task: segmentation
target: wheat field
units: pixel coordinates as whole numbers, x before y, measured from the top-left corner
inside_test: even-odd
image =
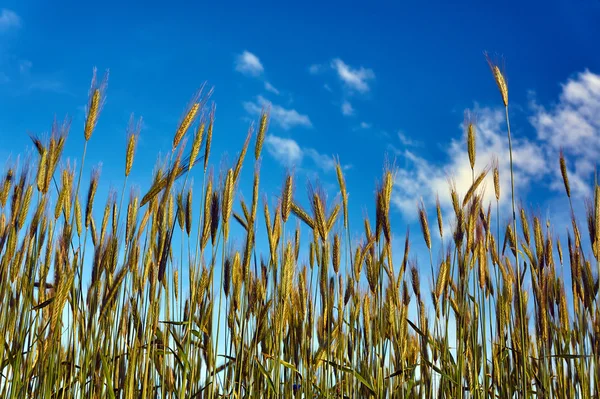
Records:
[[[555,160],[564,180],[564,204],[573,214],[570,225],[556,225],[516,205],[511,155],[511,186],[500,187],[499,169],[493,159],[484,170],[475,170],[477,124],[467,123],[467,149],[472,172],[472,187],[464,194],[448,186],[454,214],[443,214],[438,199],[437,213],[430,218],[423,204],[414,207],[422,230],[398,237],[390,202],[396,173],[389,162],[375,185],[374,220],[365,219],[362,226],[350,226],[350,214],[365,204],[349,204],[344,171],[338,159],[336,165],[339,196],[331,202],[318,185],[308,187],[308,201],[296,193],[304,191],[293,174],[286,175],[282,191],[263,195],[260,185],[260,159],[269,123],[269,109],[265,109],[231,165],[215,171],[209,160],[219,158],[211,152],[215,112],[208,87],[197,93],[173,135],[172,150],[156,167],[146,187],[130,191],[127,180],[134,165],[141,124],[130,123],[124,155],[124,188],[101,199],[96,194],[101,177],[99,169],[84,167],[87,146],[94,146],[94,131],[106,94],[106,80],[93,76],[83,132],[85,140],[78,168],[63,159],[64,146],[71,126],[55,122],[48,138],[31,136],[35,154],[26,161],[8,164],[0,177],[0,393],[1,398],[463,398],[593,398],[599,396],[600,310],[598,305],[600,244],[600,187],[594,182],[593,195],[585,204],[572,203],[565,156]],[[499,90],[498,103],[506,109],[506,133],[511,144],[508,89],[502,70],[490,61],[491,75]],[[248,203],[238,195],[242,167],[254,168],[252,196]],[[492,177],[495,202],[484,203],[485,179]],[[424,242],[429,253],[411,254],[411,241]],[[586,221],[577,221],[573,209],[585,205]],[[500,197],[510,198],[509,213],[500,210]]]

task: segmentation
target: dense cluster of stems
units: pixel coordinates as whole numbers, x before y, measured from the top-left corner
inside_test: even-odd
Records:
[[[94,133],[105,97],[106,81],[93,78],[84,130],[85,142],[79,169],[62,158],[70,124],[54,122],[49,138],[32,137],[36,153],[32,160],[8,164],[0,177],[0,392],[1,398],[205,398],[228,397],[432,398],[597,397],[599,393],[600,309],[598,305],[600,242],[600,186],[594,182],[593,196],[586,204],[586,235],[575,216],[564,155],[558,160],[572,217],[566,229],[516,205],[506,80],[497,65],[490,63],[506,112],[506,123],[511,162],[511,215],[501,215],[500,171],[496,160],[481,170],[476,169],[476,120],[468,117],[464,128],[473,182],[465,194],[450,184],[451,212],[444,213],[438,197],[436,209],[437,229],[432,229],[424,202],[415,207],[427,252],[425,260],[410,254],[410,234],[398,238],[390,203],[397,178],[393,166],[386,165],[375,195],[374,222],[367,217],[360,228],[352,230],[345,174],[339,159],[335,163],[339,194],[333,201],[320,186],[309,186],[308,199],[296,196],[297,176],[286,174],[281,192],[262,197],[260,186],[260,161],[269,123],[269,109],[263,110],[256,127],[251,127],[234,162],[215,175],[209,162],[216,110],[209,104],[211,92],[204,87],[193,97],[175,130],[171,152],[157,166],[143,194],[128,189],[127,180],[133,167],[141,124],[132,118],[124,151],[124,180],[122,192],[111,191],[103,203],[97,195],[101,171],[84,167],[86,148],[96,140]],[[248,148],[254,141],[252,197],[248,203],[238,193]],[[495,203],[484,203],[484,180],[493,176]],[[201,176],[202,185],[192,186],[192,178]]]

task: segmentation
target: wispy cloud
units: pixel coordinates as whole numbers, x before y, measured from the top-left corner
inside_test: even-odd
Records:
[[[589,196],[600,149],[600,75],[586,70],[569,79],[562,86],[562,91],[557,102],[546,108],[532,101],[529,118],[535,133],[535,140],[513,136],[513,153],[516,191],[518,199],[523,199],[534,184],[536,188],[565,191],[558,162],[560,149],[564,150],[567,161],[571,194],[577,196]],[[435,196],[439,192],[442,205],[451,210],[450,198],[448,194],[448,178],[454,179],[458,193],[464,195],[471,185],[472,177],[466,146],[464,130],[460,139],[453,139],[445,146],[447,158],[441,162],[431,162],[418,154],[415,149],[408,148],[414,141],[406,135],[399,133],[398,138],[406,147],[402,150],[396,150],[396,154],[402,157],[403,166],[398,169],[393,201],[406,217],[415,217],[416,202],[421,198],[429,205],[433,205]],[[490,164],[494,155],[498,159],[500,175],[501,206],[505,206],[510,195],[510,169],[508,147],[503,109],[475,108],[477,116],[476,171]],[[485,201],[495,201],[492,178],[488,176],[483,184]]]
[[[365,121],[361,121],[358,125],[356,125],[351,129],[354,131],[365,131],[369,130],[369,134],[373,134],[375,136],[381,136],[381,132],[376,131],[372,130],[373,126],[373,124]],[[397,151],[391,144],[387,145],[396,153],[397,153]]]
[[[36,71],[34,66],[31,61],[13,56],[6,58],[5,62],[0,65],[5,71],[0,71],[0,84],[11,84],[10,90],[15,95],[27,95],[35,91],[51,92],[59,94],[63,94],[72,95],[61,76],[59,72],[42,74]]]
[[[263,109],[269,107],[270,109],[270,117],[272,122],[277,125],[286,130],[296,127],[304,127],[308,128],[312,127],[312,123],[307,115],[301,114],[296,109],[288,109],[272,103],[268,100],[261,96],[258,96],[256,102],[244,102],[243,104],[245,111],[252,115],[259,115]]]
[[[1,55],[0,60],[0,84],[10,84],[10,90],[13,95],[26,95],[34,91],[41,91],[52,92],[62,94],[72,94],[65,86],[64,81],[59,78],[59,73],[55,72],[41,74],[33,69],[33,63],[29,60],[8,52]],[[0,9],[0,34],[16,29],[21,27],[21,17],[13,11],[8,9]]]
[[[271,83],[267,82],[266,81],[264,86],[266,90],[277,95],[281,94],[280,93],[278,89],[274,87]]]
[[[530,122],[536,129],[539,140],[545,143],[547,155],[554,165],[558,164],[558,153],[563,147],[569,166],[569,178],[572,191],[575,195],[589,195],[589,182],[597,164],[600,151],[600,75],[585,70],[563,84],[559,100],[555,105],[547,109],[532,101],[534,113],[530,118]],[[555,173],[552,189],[563,190],[562,180],[558,168],[552,168]]]
[[[292,167],[301,163],[303,156],[303,152],[302,150],[295,140],[286,138],[276,137],[278,136],[268,135],[265,140],[267,151],[281,164],[287,167]]]
[[[51,78],[49,77],[45,78],[37,77],[32,79],[28,86],[28,90],[33,91],[43,91],[59,93],[66,94],[71,94],[65,87],[63,82],[57,79]]]
[[[286,167],[301,167],[305,159],[310,159],[315,167],[325,172],[331,172],[335,170],[335,160],[333,156],[326,155],[313,148],[306,147],[302,147],[294,140],[290,138],[284,138],[272,135],[269,135],[265,140],[267,151],[282,165]],[[344,165],[343,168],[346,169],[350,168],[350,165]]]
[[[408,219],[416,218],[416,204],[422,198],[426,205],[433,206],[438,193],[443,207],[447,210],[452,209],[448,183],[451,178],[459,195],[464,195],[472,184],[472,174],[466,147],[466,138],[464,132],[459,138],[451,140],[446,146],[447,157],[443,162],[433,163],[408,148],[398,151],[404,165],[397,170],[396,183],[392,201]],[[508,144],[504,128],[504,113],[498,109],[483,108],[474,110],[478,115],[475,171],[480,171],[490,164],[495,156],[499,160],[500,184],[505,193],[510,185],[510,174]],[[526,190],[533,180],[544,174],[548,167],[546,159],[538,144],[529,140],[514,138],[513,143],[513,155],[517,196],[524,195]],[[484,203],[495,200],[491,172],[482,185]],[[506,205],[508,196],[505,194],[501,196],[501,206]]]
[[[335,161],[333,157],[320,153],[314,149],[309,148],[304,151],[307,156],[312,159],[316,166],[326,172],[334,171],[335,167]]]
[[[372,69],[368,69],[363,67],[353,68],[340,59],[337,58],[331,61],[331,67],[336,71],[339,78],[349,89],[357,91],[360,93],[367,93],[370,89],[369,82],[375,79],[375,75]]]
[[[28,74],[32,67],[32,62],[28,60],[20,60],[19,65],[19,70],[20,74]]]
[[[19,77],[15,78],[24,84],[24,88],[27,92],[36,91],[54,92],[60,94],[72,94],[65,86],[64,81],[56,76],[56,74],[47,75],[47,74],[42,75],[36,72],[33,64],[31,61],[24,59],[20,59],[17,64]]]
[[[0,32],[5,32],[12,29],[19,28],[21,25],[21,19],[18,14],[11,10],[5,9],[0,10]]]
[[[403,131],[398,131],[396,136],[398,140],[399,144],[391,139],[390,135],[386,132],[383,132],[383,136],[386,137],[388,142],[387,147],[395,154],[403,157],[407,150],[413,151],[418,148],[423,146],[423,143],[406,135]]]
[[[312,64],[314,65],[310,65],[308,69],[310,74],[311,74],[315,75],[323,71],[323,65],[319,64]]]
[[[349,101],[344,101],[342,104],[341,108],[342,114],[346,116],[350,116],[354,114],[355,111],[352,105]]]
[[[248,76],[252,76],[256,77],[261,75],[264,71],[264,68],[258,57],[254,54],[248,51],[245,51],[236,57],[235,66],[235,70],[239,72]]]
[[[280,91],[272,83],[267,80],[265,69],[260,60],[256,55],[246,50],[237,56],[235,62],[235,70],[247,76],[259,79],[263,81],[265,90],[276,95],[280,95]]]
[[[405,147],[419,147],[423,145],[420,141],[413,139],[409,137],[401,131],[399,131],[398,134],[398,138],[401,144]]]
[[[335,58],[327,64],[314,64],[309,66],[308,70],[310,74],[317,75],[329,71],[334,71],[337,76],[341,81],[345,88],[351,92],[357,92],[361,94],[364,94],[370,90],[370,82],[375,81],[375,74],[373,70],[362,66],[358,67],[352,67],[339,58]],[[325,88],[329,91],[332,91],[329,85],[325,84]]]

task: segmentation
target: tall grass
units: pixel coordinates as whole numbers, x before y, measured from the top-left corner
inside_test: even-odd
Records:
[[[128,191],[127,179],[133,167],[141,124],[131,122],[124,152],[124,186],[120,194],[110,193],[103,203],[96,195],[101,174],[84,168],[87,145],[94,145],[94,132],[105,96],[106,80],[97,81],[94,73],[84,133],[85,142],[78,171],[61,157],[70,125],[55,122],[48,140],[32,137],[38,158],[7,165],[0,182],[0,394],[2,398],[275,397],[446,397],[461,398],[599,397],[600,311],[597,300],[600,247],[600,187],[594,182],[594,196],[586,204],[587,236],[572,212],[570,226],[555,226],[522,208],[517,212],[511,147],[511,216],[505,225],[500,211],[501,189],[497,162],[476,171],[476,122],[469,118],[466,128],[472,185],[464,195],[450,185],[453,214],[443,214],[438,198],[436,212],[440,240],[433,240],[425,204],[416,207],[429,260],[411,256],[409,234],[396,244],[392,230],[391,201],[395,170],[387,163],[375,196],[375,225],[367,218],[360,229],[350,229],[350,207],[343,168],[335,161],[341,201],[329,201],[321,187],[310,186],[308,202],[297,196],[295,176],[286,175],[282,191],[260,201],[260,160],[270,116],[266,108],[260,118],[254,144],[252,197],[249,203],[237,195],[246,154],[255,133],[252,127],[234,163],[214,175],[209,163],[215,108],[209,104],[211,92],[202,88],[189,104],[174,135],[172,149],[165,162],[158,164],[143,196]],[[499,67],[489,62],[506,111],[507,138],[511,146],[507,84]],[[490,171],[493,175],[496,211],[483,199],[484,181]],[[564,180],[569,208],[573,210],[565,157],[556,159]],[[191,178],[201,175],[202,185],[191,187]],[[261,253],[255,244],[260,236],[267,252]]]

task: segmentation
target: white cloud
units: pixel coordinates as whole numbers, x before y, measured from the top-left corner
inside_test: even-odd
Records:
[[[354,114],[355,111],[350,102],[346,101],[344,101],[341,106],[342,114],[346,116],[350,116]]]
[[[600,76],[589,71],[585,70],[563,84],[558,103],[547,109],[533,102],[534,115],[530,116],[530,121],[537,131],[538,139],[543,142],[555,176],[552,188],[559,190],[564,190],[560,173],[557,167],[559,150],[563,147],[569,167],[569,178],[572,191],[574,195],[590,195],[589,183],[594,172],[600,151]]]
[[[565,193],[559,166],[559,151],[563,148],[567,160],[570,186],[572,195],[589,197],[600,148],[600,76],[587,70],[569,79],[562,86],[562,91],[557,102],[549,107],[544,107],[533,101],[529,120],[536,134],[536,141],[529,140],[513,132],[513,157],[517,200],[523,199],[531,185],[542,189],[549,182],[549,188]],[[451,213],[448,178],[454,178],[458,193],[463,196],[471,185],[472,177],[466,146],[464,130],[461,139],[452,139],[445,147],[446,159],[441,162],[431,162],[407,147],[413,142],[400,132],[398,137],[405,146],[404,150],[396,150],[396,154],[402,157],[402,166],[397,170],[396,187],[393,197],[394,204],[408,217],[416,217],[416,202],[422,198],[428,206],[433,206],[438,192],[443,207]],[[491,163],[493,155],[497,157],[499,163],[501,196],[501,207],[510,204],[510,168],[504,109],[476,108],[477,119],[476,162],[476,173]],[[495,201],[492,176],[490,172],[484,183],[484,201]]]
[[[28,90],[33,90],[46,91],[66,94],[68,92],[63,82],[57,79],[49,77],[39,77],[41,78],[36,78],[32,80],[28,86]]]
[[[274,87],[271,83],[267,82],[265,82],[265,90],[266,90],[277,95],[281,94],[280,93],[278,89]]]
[[[260,61],[258,57],[249,51],[245,51],[236,57],[235,70],[243,74],[256,77],[261,75],[264,71],[264,68]]]
[[[314,75],[319,73],[323,70],[323,66],[319,64],[314,64],[309,66],[309,73]]]
[[[322,154],[311,148],[309,148],[304,151],[306,156],[310,157],[317,167],[321,169],[326,172],[333,171],[335,168],[335,161],[333,157],[328,155]]]
[[[326,155],[319,152],[315,148],[302,147],[294,140],[290,138],[285,138],[269,135],[265,140],[267,151],[282,165],[286,167],[300,167],[306,158],[310,159],[315,166],[325,172],[333,172],[335,169],[335,161],[333,156]],[[350,165],[342,165],[343,170],[351,167]]]
[[[373,126],[372,124],[364,121],[357,125],[352,128],[352,132],[353,131],[370,130]],[[377,135],[380,133],[374,132],[372,132],[373,133]],[[371,131],[370,133],[368,134],[371,134]]]
[[[373,70],[361,67],[357,69],[351,67],[338,58],[331,61],[331,67],[337,72],[338,76],[348,88],[355,90],[361,93],[367,93],[370,89],[368,82],[375,79],[375,75]]]
[[[309,128],[313,126],[308,116],[301,114],[294,109],[288,109],[281,107],[283,106],[273,104],[262,96],[258,96],[256,102],[244,102],[243,106],[247,112],[253,115],[259,115],[263,109],[269,107],[270,109],[270,117],[272,122],[286,130],[299,126]]]
[[[21,24],[21,20],[19,16],[13,11],[6,9],[2,9],[0,12],[0,32],[4,32],[14,28],[18,28]]]
[[[32,62],[28,60],[21,60],[19,63],[19,72],[22,74],[28,74],[32,66]]]
[[[399,131],[398,134],[398,138],[401,144],[406,147],[419,147],[423,144],[422,143],[409,137],[401,131]]]
[[[265,140],[267,150],[278,162],[287,167],[295,166],[300,164],[304,155],[302,150],[295,140],[268,135]]]
[[[427,206],[434,206],[436,194],[439,194],[441,205],[448,213],[452,208],[448,182],[451,177],[455,183],[458,194],[464,196],[472,184],[472,174],[466,147],[466,137],[463,132],[460,139],[453,139],[448,143],[446,152],[448,157],[446,161],[438,164],[432,163],[407,148],[400,152],[405,166],[398,168],[392,201],[406,217],[412,219],[416,217],[417,202],[422,198]],[[508,144],[504,128],[504,115],[502,110],[497,109],[483,108],[475,111],[478,115],[475,170],[476,174],[490,164],[494,156],[498,157],[501,192],[501,206],[507,204],[510,197],[510,173]],[[513,156],[517,199],[522,197],[531,182],[544,174],[547,169],[547,163],[543,153],[539,146],[529,140],[513,138]],[[484,203],[495,202],[492,173],[489,173],[482,185]]]

